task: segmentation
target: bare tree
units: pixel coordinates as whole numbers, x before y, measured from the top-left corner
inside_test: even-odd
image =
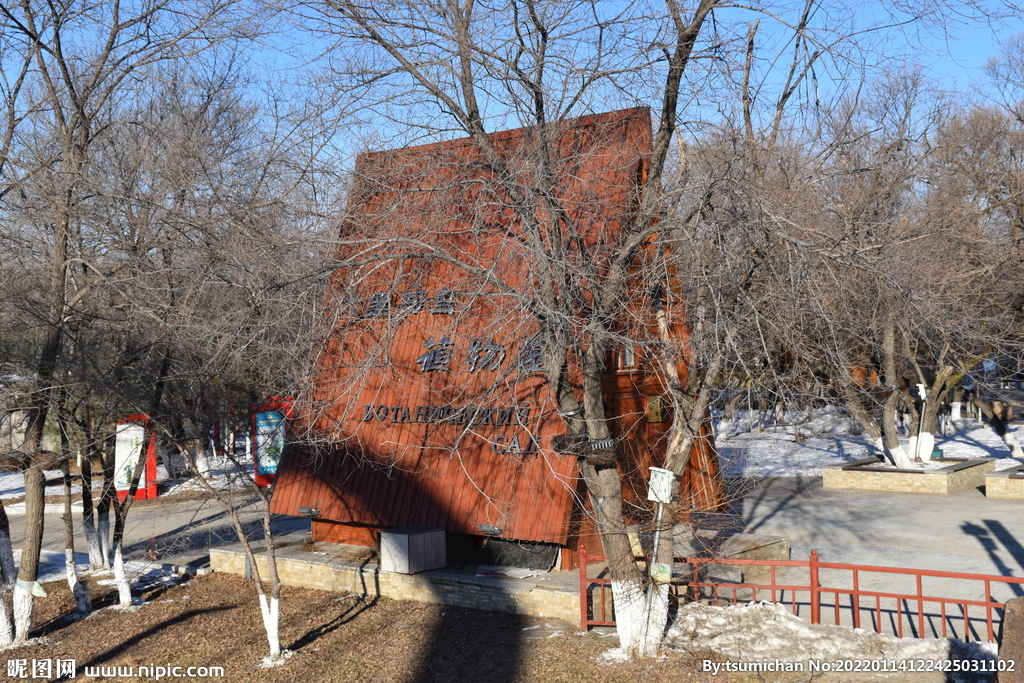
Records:
[[[974,144],[950,99],[932,96],[919,73],[892,74],[824,112],[818,123],[748,155],[743,126],[732,126],[720,139],[709,136],[699,163],[729,165],[707,206],[716,244],[744,244],[749,257],[742,275],[731,280],[743,284],[751,335],[734,332],[731,339],[741,343],[740,361],[746,368],[769,367],[777,374],[784,364],[760,362],[759,358],[793,358],[789,368],[807,375],[812,368],[823,368],[835,392],[875,445],[900,468],[917,467],[932,454],[937,411],[963,377],[991,349],[1015,348],[1017,307],[1003,288],[1019,256],[1013,240],[1013,215],[989,199],[1000,194],[1005,170],[990,176],[980,154],[966,154],[963,146]],[[897,438],[897,411],[916,415],[908,455]],[[918,404],[913,395],[915,384],[926,386],[926,399]],[[732,150],[728,164],[708,143]],[[719,252],[716,261],[741,260]],[[881,382],[866,381],[872,371]],[[708,291],[725,292],[720,284]]]
[[[35,234],[13,221],[8,239],[36,239],[46,253],[42,269],[47,275],[42,290],[46,299],[39,317],[44,331],[34,363],[34,386],[27,439],[23,446],[27,515],[26,538],[14,598],[18,640],[26,638],[31,623],[33,587],[36,581],[42,532],[43,468],[54,465],[39,454],[42,434],[58,385],[58,368],[66,340],[65,319],[102,282],[124,267],[123,263],[102,268],[88,262],[75,248],[90,237],[80,209],[86,200],[83,186],[88,177],[96,140],[115,122],[109,114],[135,79],[160,62],[191,57],[219,43],[228,32],[233,15],[231,3],[210,2],[181,11],[171,2],[128,7],[117,4],[100,7],[75,2],[56,5],[29,2],[1,9],[6,35],[16,35],[31,47],[32,63],[25,76],[32,80],[32,102],[22,102],[14,118],[21,118],[13,144],[23,151],[18,164],[5,167],[9,184],[19,189],[18,209],[8,206],[8,215],[34,224]],[[72,263],[89,267],[89,273],[72,290],[68,282]]]
[[[640,341],[664,375],[675,409],[667,465],[680,475],[695,445],[723,356],[707,345],[696,358],[707,363],[706,374],[689,367],[695,356],[685,339],[692,326],[682,311],[681,289],[671,281],[679,271],[664,259],[707,208],[710,184],[698,183],[701,193],[686,182],[667,194],[673,170],[677,128],[684,106],[730,91],[729,82],[716,80],[722,51],[745,56],[756,32],[746,24],[726,25],[728,4],[711,0],[684,5],[633,3],[615,5],[517,2],[500,8],[464,3],[366,3],[332,0],[323,15],[324,27],[335,39],[331,74],[376,123],[408,138],[434,140],[453,131],[470,137],[473,163],[481,165],[500,187],[501,202],[519,227],[535,288],[518,295],[536,326],[550,395],[570,432],[598,445],[612,437],[600,387],[608,356],[616,346]],[[557,151],[561,121],[579,113],[622,101],[657,104],[650,158],[638,190],[637,207],[613,243],[592,251],[570,248],[585,228],[557,204],[565,181]],[[622,478],[610,460],[581,459],[579,468],[610,565],[621,643],[629,653],[650,653],[664,624],[664,591],[651,610],[645,589],[648,579],[634,561],[623,520]],[[793,30],[795,43],[784,48],[792,60],[778,97],[768,97],[774,81],[763,75],[759,85],[744,77],[744,101],[771,102],[768,128],[772,147],[782,138],[783,112],[807,87],[816,68],[837,68],[850,35],[814,26],[818,2],[800,3],[784,30]],[[411,241],[343,232],[342,245],[351,265],[430,258],[444,261],[480,278],[482,271],[424,240]],[[531,144],[514,155],[505,154],[487,132],[513,124],[530,125]],[[505,292],[516,288],[492,271],[485,276],[489,285]],[[685,306],[708,305],[706,283]],[[646,301],[632,298],[638,280],[651,295]],[[724,326],[716,337],[726,341],[737,329]],[[751,301],[743,296],[733,307],[738,312]],[[722,310],[709,307],[705,325]],[[375,252],[352,256],[360,248]],[[789,234],[791,247],[801,241]]]
[[[97,154],[96,216],[124,239],[115,253],[130,264],[97,287],[116,306],[90,309],[94,353],[77,368],[94,392],[117,396],[117,405],[150,415],[149,431],[184,458],[200,485],[226,510],[251,560],[267,633],[271,660],[282,656],[277,624],[280,595],[270,524],[269,492],[255,486],[250,464],[237,459],[226,443],[217,446],[238,472],[226,490],[206,480],[207,469],[200,460],[209,440],[220,437],[219,413],[226,405],[242,411],[268,394],[287,394],[300,382],[315,326],[312,322],[325,273],[319,238],[319,208],[332,194],[315,195],[311,181],[321,173],[305,149],[317,146],[308,126],[290,126],[282,107],[270,112],[247,96],[244,70],[194,69],[166,73],[162,83],[137,101],[127,116],[139,124],[104,140]],[[255,502],[260,505],[271,587],[268,595],[255,562],[249,529],[243,525],[237,508]],[[121,563],[123,524],[142,467],[140,459],[131,491],[124,502],[111,501],[118,511],[114,532],[115,570]],[[127,585],[122,584],[122,602],[131,599]],[[110,254],[96,253],[96,263],[105,263]]]

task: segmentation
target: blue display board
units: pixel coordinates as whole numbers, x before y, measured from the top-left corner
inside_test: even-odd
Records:
[[[256,413],[256,471],[258,475],[272,475],[276,473],[285,446],[285,417],[282,412],[276,411]]]

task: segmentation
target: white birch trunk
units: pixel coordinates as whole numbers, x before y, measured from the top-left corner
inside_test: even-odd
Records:
[[[648,608],[647,593],[638,583],[612,580],[612,587],[616,626],[621,648],[624,654],[631,657],[644,657],[654,655],[658,648],[667,622],[668,592],[666,585],[656,585],[650,610]]]
[[[1006,445],[1010,448],[1012,458],[1024,458],[1024,452],[1014,435],[1009,431],[1007,431],[1003,438]]]
[[[110,541],[111,541],[109,517],[109,511],[99,515],[99,521],[97,531],[102,567],[108,568],[112,567]]]
[[[16,582],[13,592],[13,610],[15,629],[15,640],[19,642],[27,641],[29,632],[31,628],[33,612],[33,599],[32,588],[24,585],[22,582]]]
[[[259,596],[261,612],[270,650],[270,660],[274,661],[280,658],[282,653],[279,637],[278,622],[279,624],[279,599],[270,597],[269,604],[267,595],[261,593]]]
[[[889,451],[889,454],[894,464],[901,469],[914,469],[916,466],[901,446],[899,445]]]
[[[922,431],[916,441],[918,458],[924,463],[929,463],[935,444],[935,435],[927,431]]]
[[[950,417],[951,420],[960,420],[961,418],[962,402],[956,401],[951,402]]]
[[[88,523],[84,528],[86,544],[91,568],[98,569],[106,567],[109,563],[104,561],[104,555],[100,538],[99,531],[94,525]]]
[[[4,586],[0,591],[0,647],[5,647],[13,643],[14,639],[14,626],[8,600],[8,587]]]
[[[65,549],[65,560],[66,576],[69,587],[76,601],[76,615],[81,616],[87,615],[92,611],[91,598],[87,584],[78,576],[74,556],[73,550],[69,549]]]
[[[125,572],[121,544],[116,544],[114,551],[114,572],[115,584],[118,590],[120,606],[126,607],[131,605],[132,601],[130,585]]]

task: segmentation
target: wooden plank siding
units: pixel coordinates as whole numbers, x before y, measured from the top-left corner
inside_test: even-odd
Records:
[[[575,457],[554,452],[550,439],[567,431],[548,392],[543,373],[521,368],[520,355],[537,329],[526,300],[489,282],[479,274],[499,270],[503,281],[528,292],[537,280],[530,252],[510,203],[470,140],[455,141],[360,155],[341,234],[342,239],[373,233],[376,239],[391,238],[390,244],[353,243],[340,246],[336,257],[344,265],[333,274],[325,301],[324,334],[305,399],[298,404],[297,433],[314,435],[289,448],[277,474],[271,511],[295,516],[299,507],[318,508],[321,523],[313,528],[324,540],[371,538],[375,529],[416,525],[438,526],[457,533],[480,535],[482,526],[497,527],[503,537],[573,546],[585,531],[582,488]],[[633,109],[565,121],[556,140],[559,201],[600,268],[613,250],[644,173],[651,142],[651,121],[648,109]],[[663,388],[656,372],[649,368],[609,375],[607,389],[614,410],[617,434],[627,444],[623,451],[624,489],[636,490],[648,465],[659,463],[667,422],[647,425],[646,395],[661,395]],[[533,180],[530,163],[518,159],[531,144],[530,128],[492,134],[491,139],[524,183]],[[710,438],[696,451],[687,486],[707,489],[701,500],[716,505],[717,463]],[[502,347],[502,361],[481,368],[470,351],[474,342]],[[421,253],[436,249],[437,257],[372,261],[373,250],[385,248]],[[443,368],[429,369],[428,345],[449,339],[451,355]],[[390,303],[386,314],[369,315],[374,294]],[[480,270],[475,274],[444,259],[452,255]],[[402,306],[424,291],[423,309]],[[447,290],[453,293],[451,313],[443,309]]]

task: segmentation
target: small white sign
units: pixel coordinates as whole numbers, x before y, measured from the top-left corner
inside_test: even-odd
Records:
[[[671,582],[672,576],[672,569],[670,565],[659,563],[652,563],[650,566],[650,576],[652,580],[658,583],[667,583]]]
[[[670,504],[672,496],[672,487],[675,477],[674,473],[670,470],[650,466],[651,474],[649,485],[648,500],[654,501],[663,504]]]

